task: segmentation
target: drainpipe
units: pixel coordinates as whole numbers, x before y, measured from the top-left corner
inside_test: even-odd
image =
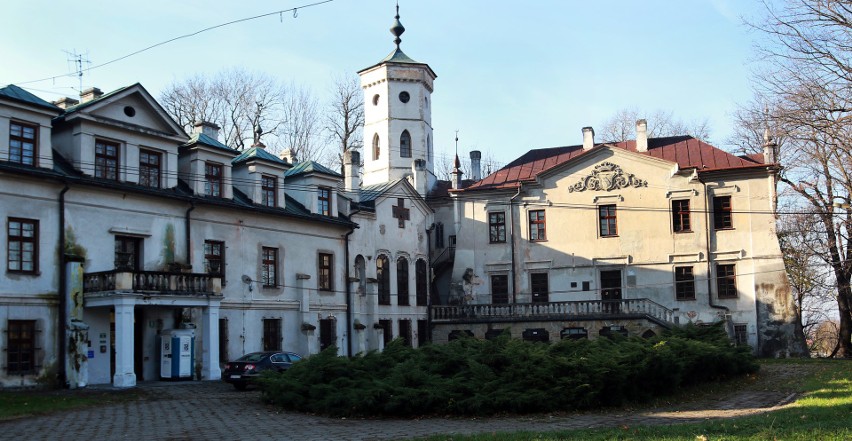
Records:
[[[708,305],[712,308],[723,310],[725,311],[725,320],[731,311],[727,306],[718,305],[713,303],[712,288],[712,268],[710,244],[710,233],[711,211],[710,199],[707,187],[707,183],[700,178],[700,175],[697,180],[702,183],[704,190],[705,214],[706,249],[707,259],[707,276],[708,298]]]
[[[514,203],[514,199],[520,195],[522,190],[522,184],[519,182],[517,192],[510,199],[510,210],[509,214],[510,220],[510,249],[511,257],[512,279],[512,303],[516,304],[517,282],[516,262],[515,249],[515,240]]]
[[[187,210],[185,216],[185,236],[186,246],[186,264],[191,268],[191,254],[190,250],[191,244],[191,239],[190,232],[191,234],[190,219],[190,214],[195,208],[194,202],[190,200],[190,206]],[[224,267],[220,269],[224,274]]]
[[[57,340],[58,344],[58,379],[62,387],[67,387],[67,374],[66,367],[67,359],[66,346],[67,306],[67,291],[65,245],[65,193],[70,190],[70,186],[66,182],[64,187],[59,194],[58,205],[59,203],[59,245],[58,249],[59,259],[59,308],[57,332],[58,336]]]
[[[432,261],[431,254],[432,250],[431,245],[431,234],[436,226],[434,222],[426,229],[427,245],[427,330],[430,344],[432,341],[432,295],[431,291],[432,285]]]
[[[345,244],[345,257],[344,255],[345,265],[344,275],[345,281],[346,303],[347,349],[347,356],[351,358],[352,356],[352,334],[353,330],[352,313],[352,305],[350,275],[350,271],[349,267],[350,263],[349,242],[349,236],[354,233],[355,229],[359,228],[358,224],[354,224],[344,236]],[[361,211],[357,209],[350,213],[349,217],[351,221],[353,215]]]

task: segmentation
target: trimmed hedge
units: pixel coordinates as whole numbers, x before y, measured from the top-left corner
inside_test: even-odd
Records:
[[[479,415],[543,412],[619,405],[627,401],[643,401],[672,392],[684,386],[755,372],[758,368],[749,347],[734,347],[720,326],[698,327],[689,325],[648,340],[636,338],[601,338],[594,340],[563,340],[554,344],[531,343],[502,336],[494,341],[465,338],[441,345],[428,345],[414,350],[396,339],[381,352],[373,352],[352,358],[338,357],[333,347],[295,364],[286,373],[265,375],[261,380],[263,399],[286,409],[335,416],[409,416],[438,414]]]

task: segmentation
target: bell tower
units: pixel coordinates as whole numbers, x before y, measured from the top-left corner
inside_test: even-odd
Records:
[[[426,185],[417,185],[418,190],[423,196],[435,185],[433,136],[431,122],[431,96],[436,75],[428,65],[412,59],[400,50],[401,36],[405,30],[399,19],[399,7],[397,4],[395,19],[390,31],[394,36],[395,49],[380,62],[358,72],[364,94],[364,153],[363,185],[367,186],[393,181],[425,170]]]

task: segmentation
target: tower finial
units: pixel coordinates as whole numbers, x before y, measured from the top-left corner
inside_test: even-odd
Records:
[[[396,12],[395,19],[393,25],[390,29],[390,31],[395,37],[394,41],[398,50],[401,42],[400,36],[406,31],[404,27],[399,20],[400,19],[399,10],[399,5],[397,0],[396,7]]]

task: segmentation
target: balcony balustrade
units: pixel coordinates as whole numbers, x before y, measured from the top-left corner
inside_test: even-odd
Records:
[[[84,293],[116,291],[129,291],[147,293],[154,293],[162,295],[221,295],[221,276],[202,273],[186,273],[151,271],[118,270],[84,273]]]
[[[610,318],[638,318],[642,317],[669,324],[673,322],[673,311],[648,299],[622,299],[620,300],[599,300],[535,303],[495,304],[476,304],[445,306],[432,306],[432,321],[436,323],[467,322],[473,321],[554,320],[586,320]]]

